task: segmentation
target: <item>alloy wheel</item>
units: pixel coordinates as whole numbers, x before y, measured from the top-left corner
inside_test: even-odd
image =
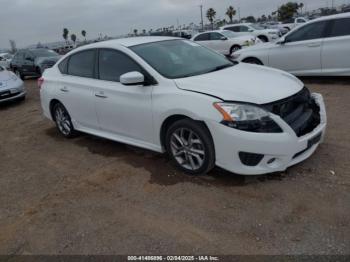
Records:
[[[56,108],[55,113],[55,118],[57,126],[62,134],[66,136],[67,136],[71,133],[73,129],[71,123],[70,118],[68,114],[64,108],[62,106],[58,105]]]
[[[171,152],[178,164],[185,169],[194,171],[200,169],[203,165],[206,157],[205,152],[205,148],[203,143],[199,136],[193,131],[187,128],[180,128],[174,131],[171,137],[170,142]]]

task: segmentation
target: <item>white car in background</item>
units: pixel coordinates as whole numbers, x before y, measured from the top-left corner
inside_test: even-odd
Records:
[[[299,17],[297,18],[292,18],[292,19],[281,24],[282,27],[290,31],[291,30],[295,28],[308,22],[309,20],[307,18]]]
[[[206,174],[216,165],[234,173],[252,175],[281,171],[306,159],[312,155],[323,140],[326,127],[326,113],[322,95],[309,92],[302,82],[295,77],[279,70],[241,63],[236,65],[222,55],[191,41],[165,37],[137,37],[96,43],[78,48],[68,54],[50,69],[46,69],[39,82],[42,108],[46,117],[54,121],[60,133],[65,137],[73,137],[75,130],[159,152],[168,152],[170,157],[180,170],[192,175]]]
[[[233,59],[239,62],[244,62],[264,65],[284,70],[298,76],[311,76],[315,75],[334,76],[350,76],[350,13],[346,13],[319,18],[311,21],[297,28],[290,32],[275,43],[270,43],[253,47],[238,51],[233,55]]]
[[[1,53],[0,56],[0,66],[2,66],[8,69],[10,68],[10,64],[13,57],[11,54],[7,53]]]
[[[253,35],[259,38],[261,41],[266,42],[271,42],[276,41],[279,37],[279,30],[273,29],[266,29],[262,27],[259,25],[251,23],[240,23],[242,24],[237,24],[227,25],[220,28],[222,30],[227,30],[235,32],[238,35]]]
[[[26,92],[24,88],[24,84],[22,80],[16,76],[13,72],[9,71],[4,67],[0,65],[0,104],[7,101],[18,100],[24,100],[25,98]]]
[[[256,45],[254,44],[261,41],[252,35],[247,35],[241,36],[230,31],[226,30],[217,30],[215,31],[211,31],[200,33],[194,36],[191,40],[200,44],[204,46],[212,49],[222,54],[226,55],[230,55],[235,52],[245,47]]]

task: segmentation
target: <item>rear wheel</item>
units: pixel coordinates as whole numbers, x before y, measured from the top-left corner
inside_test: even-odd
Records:
[[[242,61],[245,63],[260,65],[264,65],[263,64],[259,59],[255,58],[248,58]]]
[[[56,103],[53,107],[53,115],[57,128],[62,135],[67,138],[70,138],[75,136],[76,135],[76,131],[75,131],[69,114],[65,107],[60,103]]]
[[[205,125],[189,119],[185,119],[176,122],[168,129],[166,137],[166,147],[170,156],[178,168],[188,174],[193,175],[198,175],[205,174],[215,167],[215,151],[213,142],[210,134]]]

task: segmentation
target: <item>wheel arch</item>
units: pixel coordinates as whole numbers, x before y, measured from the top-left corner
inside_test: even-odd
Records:
[[[254,56],[247,56],[246,58],[242,59],[242,63],[243,61],[244,63],[248,60],[250,59],[254,59],[260,62],[262,66],[263,64],[264,66],[264,64],[261,59],[258,58]]]
[[[53,121],[55,121],[55,117],[53,113],[53,110],[55,105],[60,103],[61,104],[63,105],[63,103],[57,99],[53,99],[50,101],[49,108],[51,117]]]
[[[211,133],[208,127],[205,122],[201,120],[197,120],[190,117],[186,115],[182,114],[173,114],[175,115],[168,116],[162,123],[159,134],[160,142],[163,149],[166,149],[166,134],[170,126],[174,123],[180,120],[187,119],[192,120],[196,122],[201,124],[206,128],[210,135],[212,140],[213,140],[212,134]],[[215,144],[213,142],[214,146],[215,148]]]

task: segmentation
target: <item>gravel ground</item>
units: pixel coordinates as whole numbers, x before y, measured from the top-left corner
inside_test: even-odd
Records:
[[[209,254],[350,254],[350,125],[348,114],[350,110],[350,80],[333,83],[333,79],[315,82],[306,78],[309,88],[324,95],[327,106],[329,121],[328,133],[325,142],[311,158],[283,173],[257,177],[243,177],[217,169],[205,177],[193,178],[176,171],[166,156],[87,135],[83,135],[71,140],[62,139],[52,123],[44,119],[41,113],[38,89],[35,80],[26,80],[26,86],[29,92],[26,102],[0,105],[0,254]]]

